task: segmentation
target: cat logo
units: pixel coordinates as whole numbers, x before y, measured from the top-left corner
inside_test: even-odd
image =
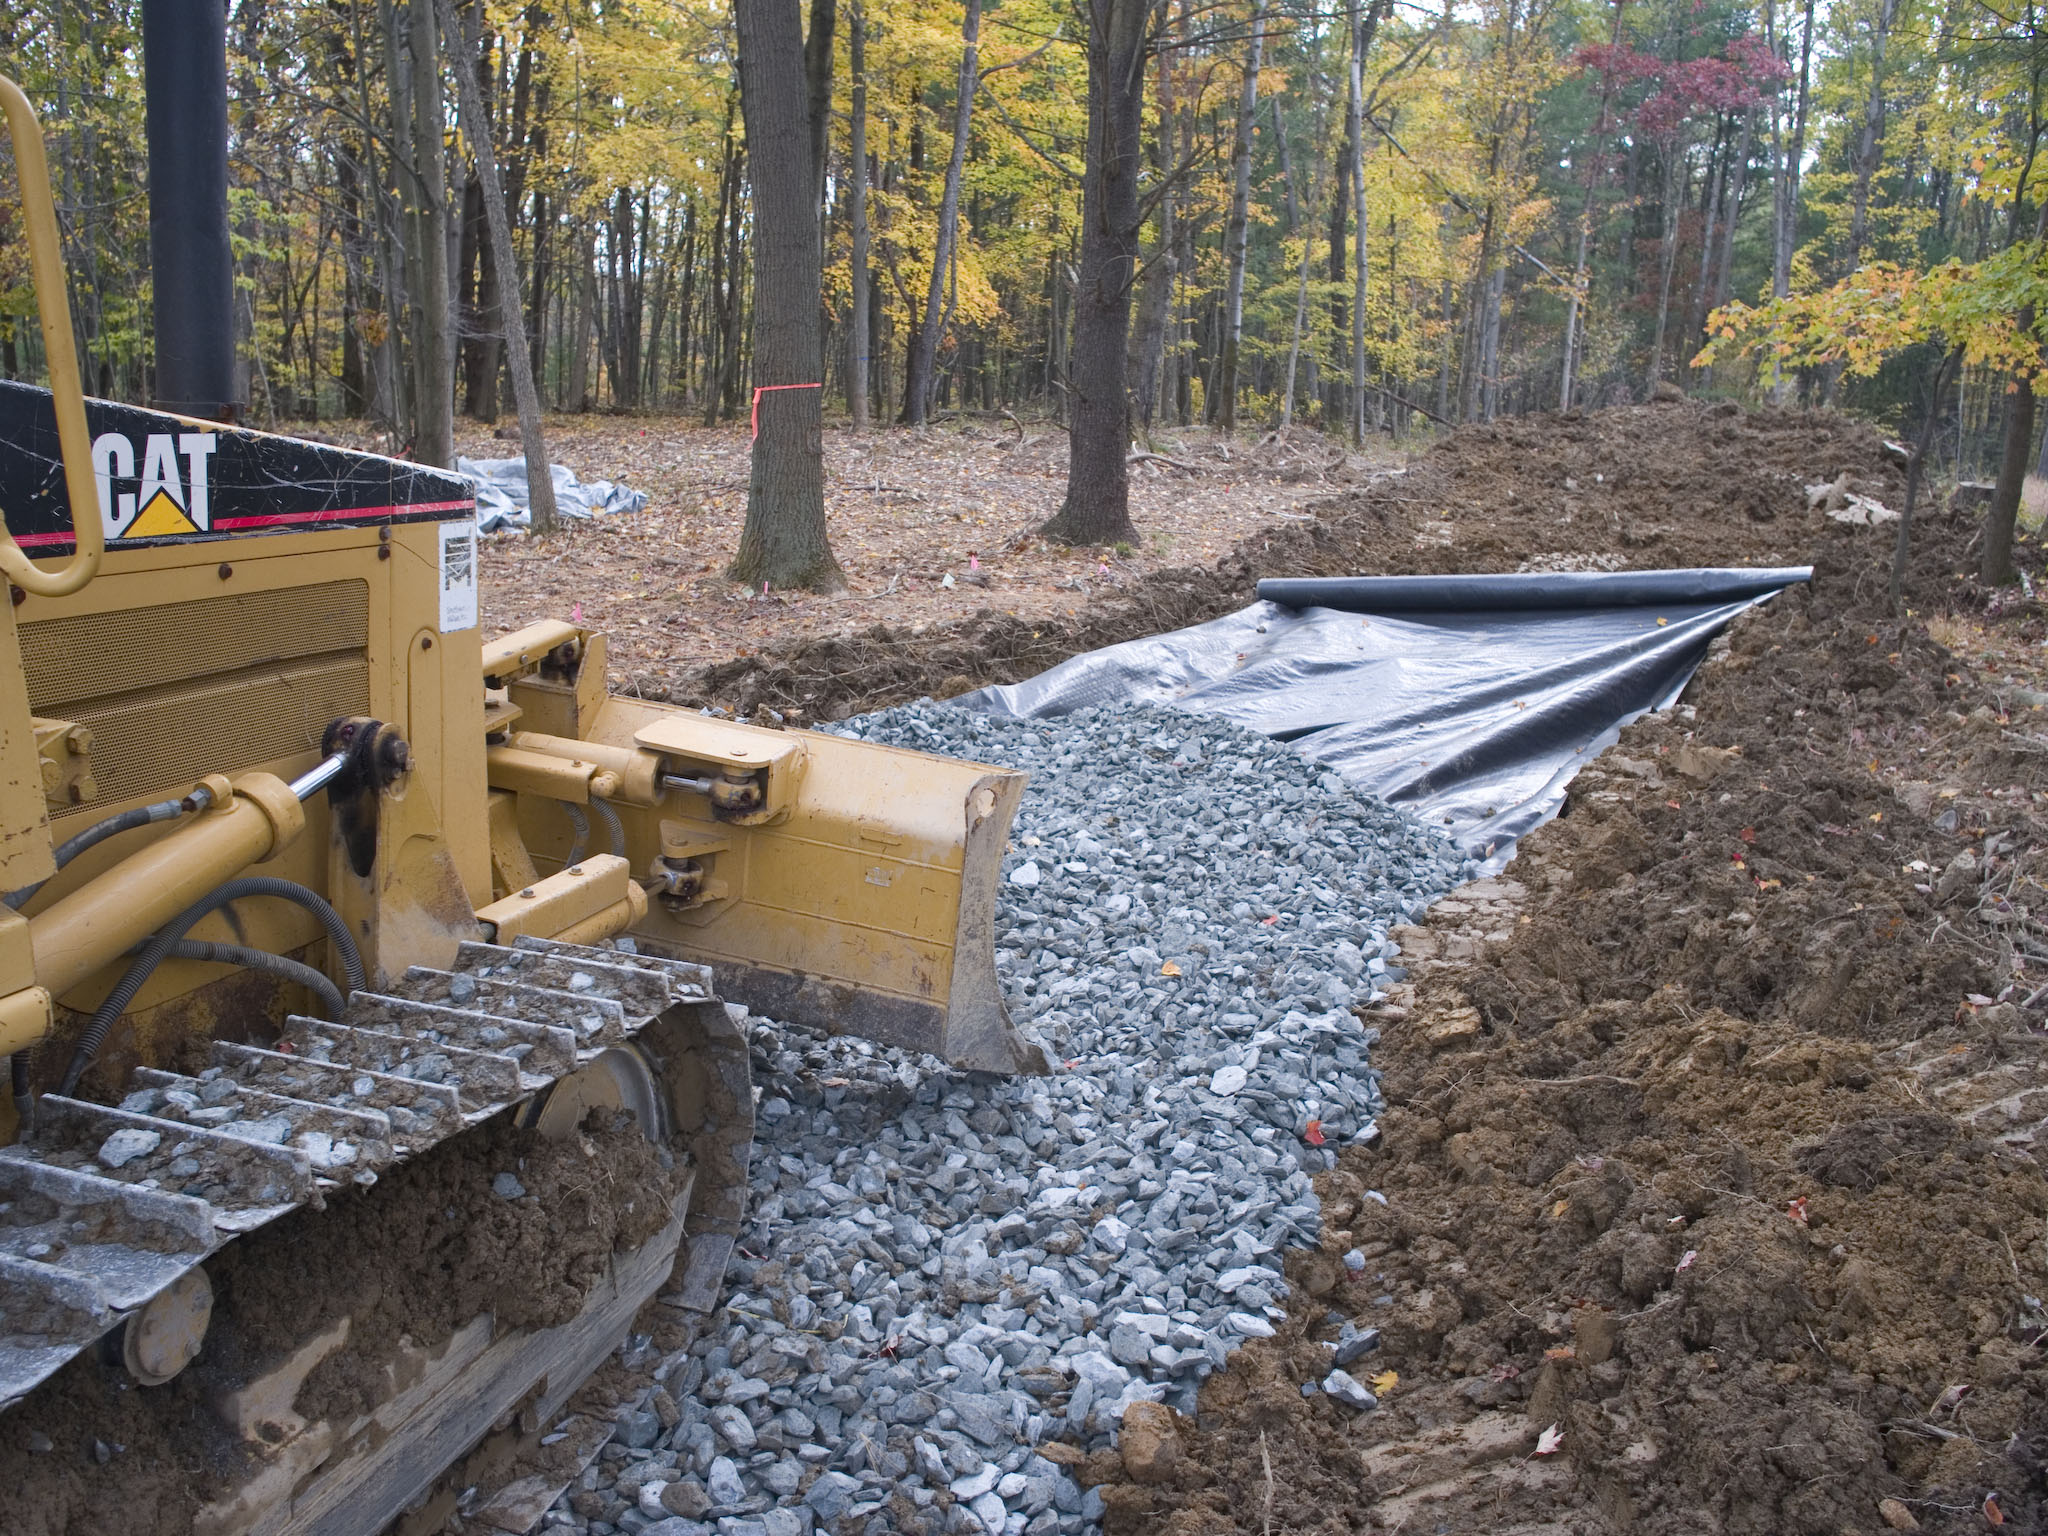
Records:
[[[135,445],[128,435],[108,431],[95,439],[91,452],[106,539],[139,541],[205,534],[210,528],[208,462],[216,449],[218,435],[212,432],[159,433],[146,436],[138,478]]]

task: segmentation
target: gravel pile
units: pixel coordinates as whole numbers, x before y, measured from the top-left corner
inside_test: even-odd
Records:
[[[552,1527],[665,1536],[793,1536],[820,1526],[844,1531],[1078,1533],[1097,1524],[1101,1504],[1070,1476],[1068,1445],[1107,1446],[1126,1407],[1146,1399],[1192,1411],[1198,1386],[1244,1338],[1270,1335],[1280,1313],[1282,1249],[1317,1241],[1321,1214],[1309,1180],[1348,1141],[1369,1137],[1382,1101],[1366,1055],[1373,1036],[1349,1010],[1398,974],[1386,933],[1473,872],[1442,833],[1369,799],[1275,743],[1227,724],[1146,706],[1088,710],[1054,721],[1004,721],[925,703],[852,720],[838,729],[871,740],[1020,767],[1033,773],[1006,862],[995,942],[1012,1014],[1066,1065],[1049,1078],[1001,1079],[755,1020],[752,1037],[760,1098],[751,1231],[735,1258],[726,1308],[691,1349],[662,1363],[659,1390],[547,1519]],[[1323,1387],[1366,1411],[1371,1395],[1339,1369]]]

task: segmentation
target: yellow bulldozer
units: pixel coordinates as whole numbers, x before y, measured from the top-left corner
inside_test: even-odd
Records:
[[[22,92],[0,79],[21,187],[51,390],[0,383],[0,561],[11,595],[0,622],[0,1032],[14,1090],[0,1117],[0,1458],[10,1529],[364,1533],[382,1530],[493,1429],[541,1434],[655,1295],[681,1309],[711,1308],[742,1218],[755,1105],[739,1004],[991,1071],[1043,1070],[1041,1053],[1010,1028],[993,968],[992,902],[1021,774],[802,731],[761,728],[607,693],[604,636],[553,620],[489,641],[477,629],[478,538],[470,483],[411,463],[81,397],[39,132]],[[92,1521],[36,1500],[45,1465],[89,1490],[96,1465],[156,1456],[178,1492]]]

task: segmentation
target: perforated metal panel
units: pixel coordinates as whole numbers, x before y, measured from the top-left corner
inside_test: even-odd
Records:
[[[368,584],[350,579],[295,589],[238,594],[118,612],[64,617],[22,626],[21,643],[34,713],[88,724],[94,732],[93,762],[99,793],[94,803],[58,819],[103,815],[108,806],[188,786],[205,772],[233,772],[317,747],[324,727],[337,716],[368,711]]]

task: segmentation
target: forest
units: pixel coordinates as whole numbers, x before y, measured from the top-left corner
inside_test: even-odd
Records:
[[[1856,408],[1906,432],[1940,388],[1938,456],[1963,475],[1996,461],[2015,386],[2039,364],[2030,294],[2040,266],[2044,54],[2028,0],[1466,0],[809,0],[805,86],[817,99],[824,410],[857,426],[972,412],[1068,416],[1091,317],[1083,300],[1084,181],[1130,123],[1125,387],[1135,437],[1192,423],[1247,429],[1302,425],[1358,439],[1541,409],[1641,401],[1664,389]],[[501,178],[531,371],[546,410],[671,413],[711,424],[749,419],[762,280],[751,247],[759,199],[740,94],[740,21],[725,0],[471,0],[438,8],[428,0],[231,0],[227,10],[231,230],[247,418],[259,424],[360,418],[425,459],[445,459],[452,412],[489,423],[512,408],[499,270],[461,86],[472,88]],[[140,7],[134,0],[27,0],[0,19],[0,71],[19,79],[45,123],[87,390],[113,399],[150,399],[152,342]],[[8,160],[0,167],[0,365],[6,377],[37,378],[41,353]],[[1090,47],[1108,38],[1125,87],[1091,134]]]

